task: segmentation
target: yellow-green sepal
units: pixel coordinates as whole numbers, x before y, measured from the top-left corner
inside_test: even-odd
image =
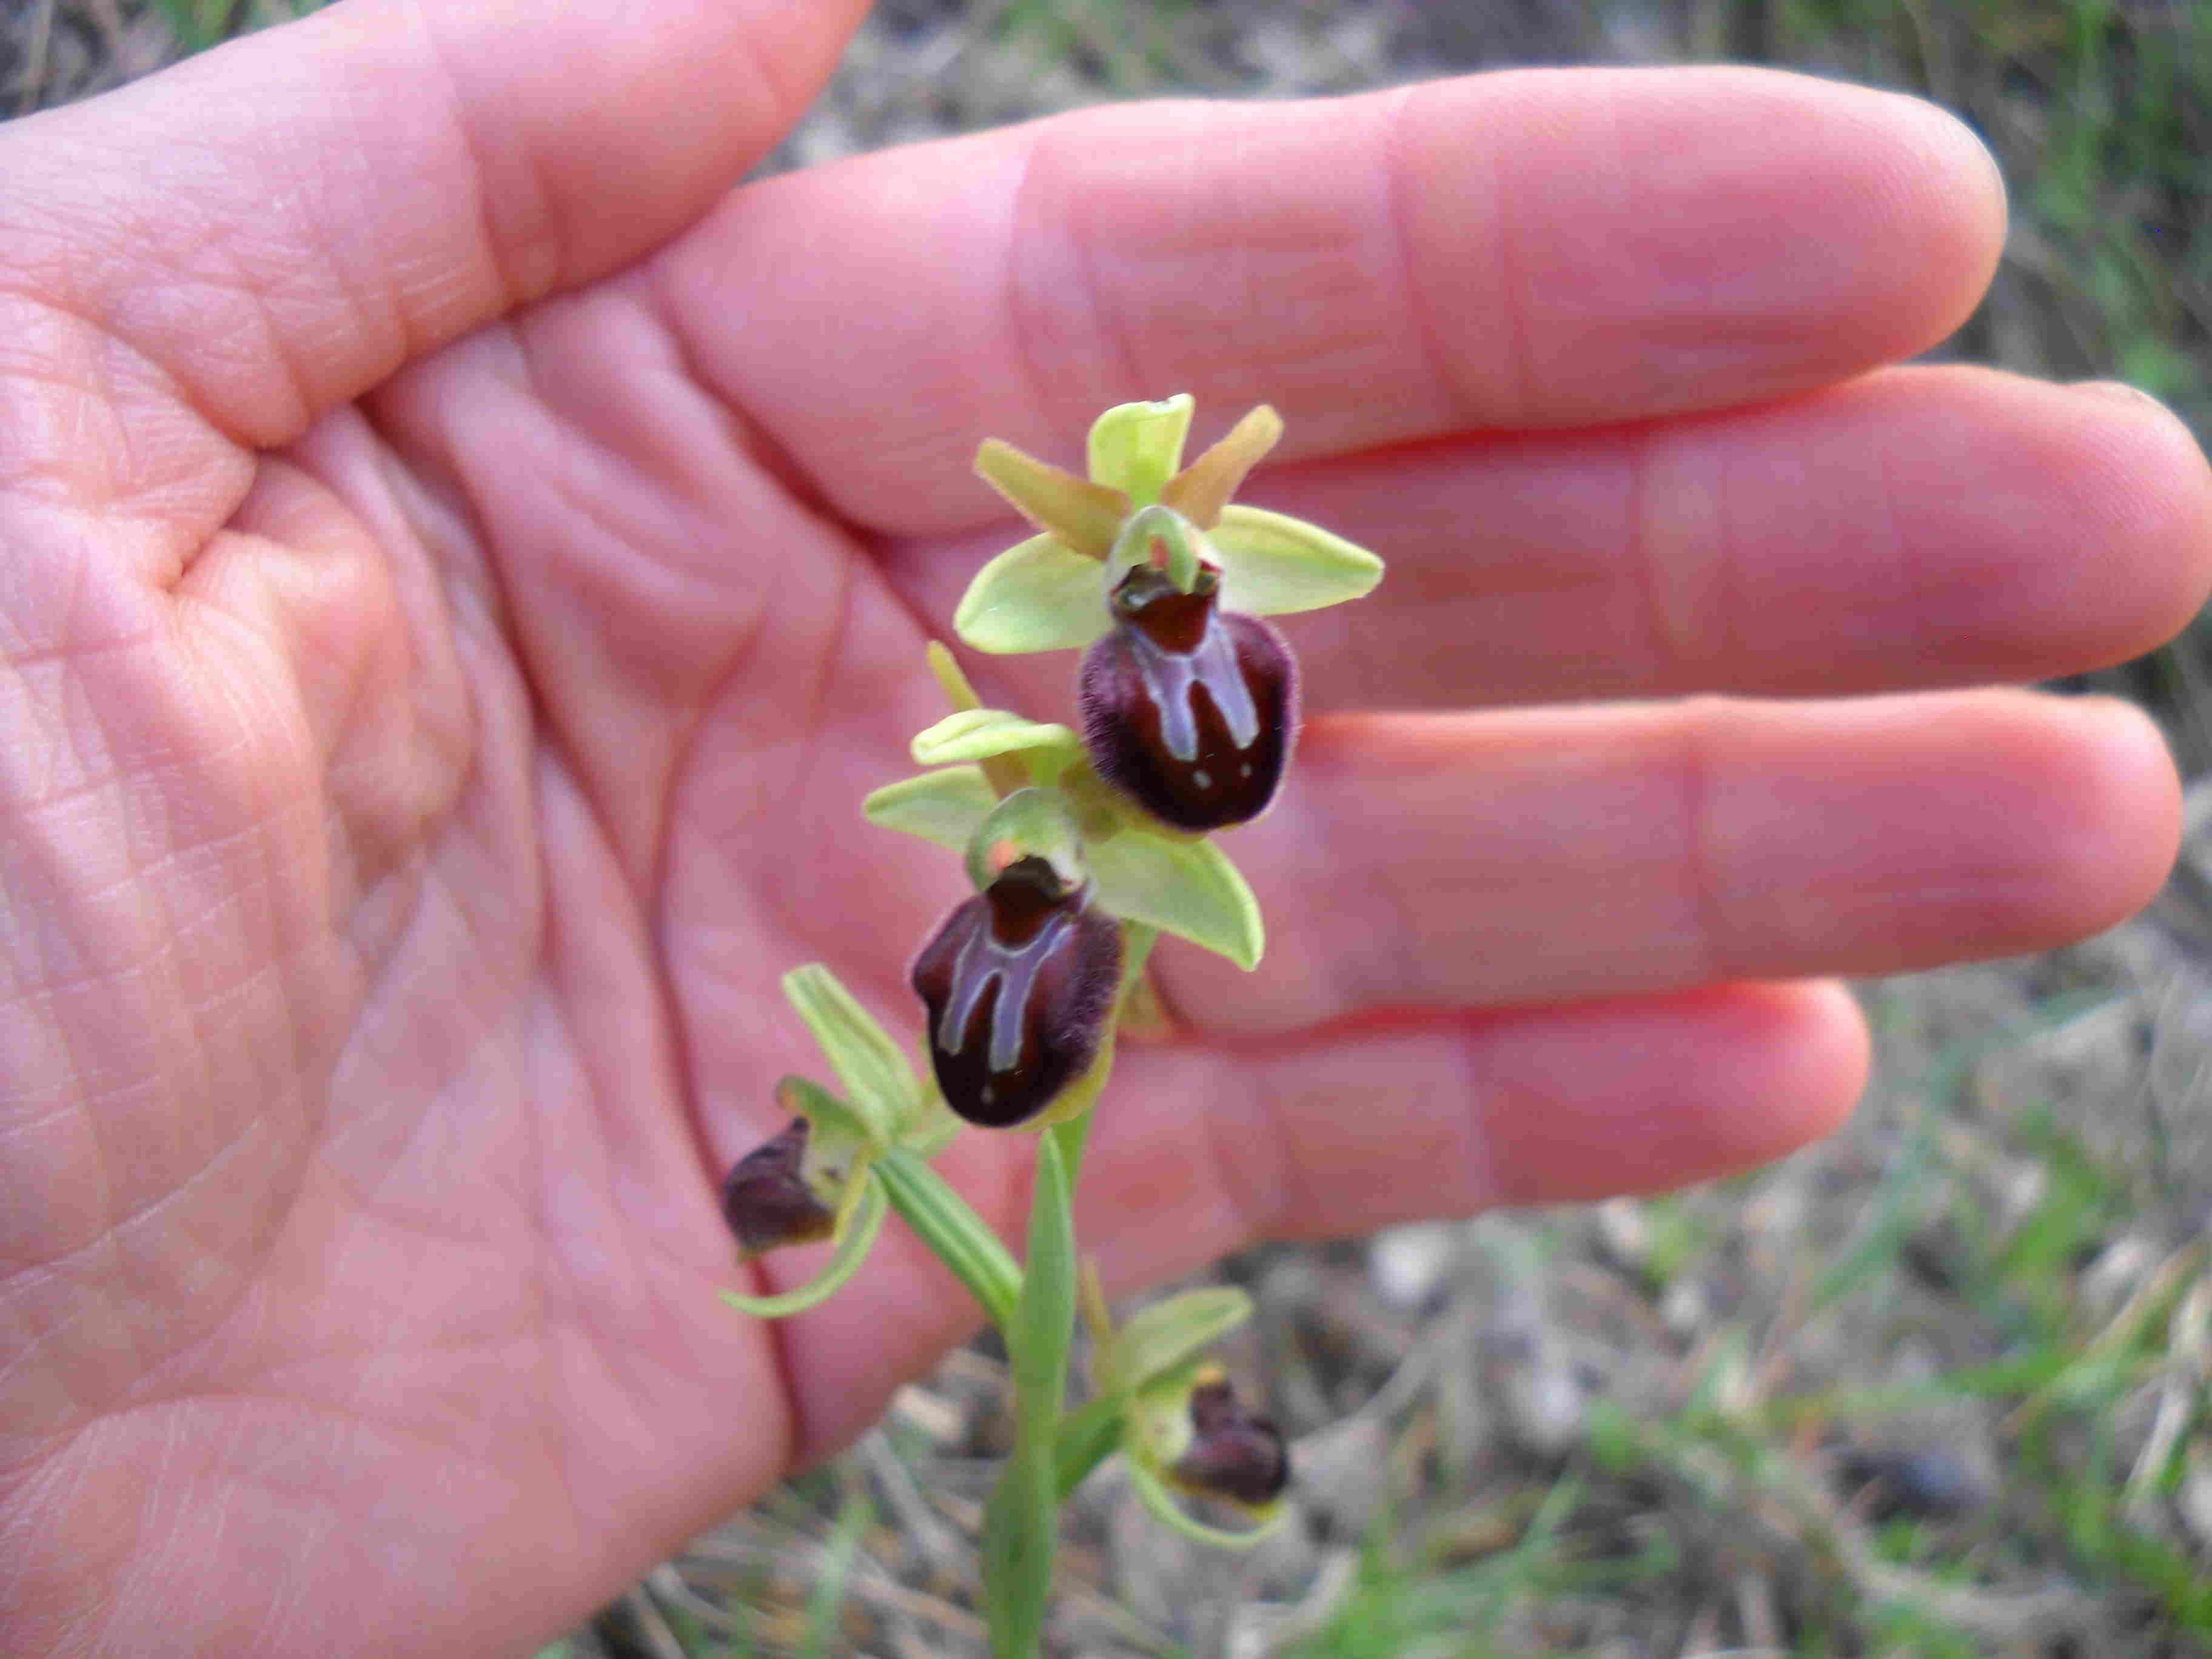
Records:
[[[1224,507],[1206,538],[1222,574],[1218,603],[1224,610],[1254,615],[1288,614],[1317,609],[1361,598],[1377,586],[1384,573],[1383,562],[1372,553],[1318,526],[1285,514],[1233,502]]]
[[[1099,902],[1115,916],[1147,924],[1217,952],[1248,971],[1256,966],[1266,947],[1264,924],[1255,896],[1235,864],[1213,842],[1161,833],[1128,823],[1113,836],[1085,842],[1085,850]]]
[[[927,841],[957,853],[965,850],[976,828],[997,804],[999,798],[978,767],[971,763],[900,781],[872,792],[862,802],[862,812],[871,823]]]
[[[1181,468],[1183,448],[1195,404],[1190,393],[1182,393],[1158,402],[1135,402],[1110,407],[1092,423],[1087,443],[1087,467],[1091,482],[1122,491],[1133,507],[1143,507],[1158,500],[1162,490]]]
[[[1204,1349],[1250,1317],[1255,1307],[1249,1294],[1233,1286],[1212,1286],[1184,1291],[1140,1310],[1114,1334],[1106,1358],[1109,1389],[1123,1394],[1135,1394],[1188,1365]]]
[[[975,650],[996,655],[1084,647],[1109,631],[1112,620],[1107,606],[1102,560],[1077,552],[1054,535],[1032,537],[991,559],[973,577],[956,611],[953,623],[961,640]]]
[[[872,1168],[865,1168],[852,1185],[851,1209],[839,1218],[832,1255],[817,1277],[789,1291],[766,1297],[750,1296],[724,1288],[721,1297],[734,1309],[759,1318],[780,1318],[802,1312],[826,1300],[854,1276],[879,1234],[889,1206],[886,1194]]]

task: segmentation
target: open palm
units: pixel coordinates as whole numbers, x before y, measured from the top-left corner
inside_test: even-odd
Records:
[[[1393,573],[1372,602],[1298,623],[1314,718],[1281,805],[1232,843],[1271,918],[1259,975],[1162,951],[1184,1040],[1126,1057],[1085,1181],[1084,1231],[1126,1287],[1265,1235],[1354,1231],[1401,1216],[1674,1183],[1778,1154],[1834,1123],[1859,1086],[1864,1033],[1833,987],[1788,981],[2031,948],[2098,928],[2146,898],[2172,853],[2175,784],[2154,733],[2128,710],[1994,691],[1846,696],[2055,674],[2142,649],[2186,619],[2212,568],[2212,492],[2186,434],[2148,401],[1957,369],[1882,369],[1956,325],[1994,262],[2002,198],[1972,139],[1923,106],[1839,87],[1741,72],[1502,76],[1317,106],[1121,108],[862,161],[726,193],[828,72],[854,7],[562,6],[510,31],[484,6],[362,3],[0,134],[0,1646],[16,1652],[489,1652],[526,1644],[725,1510],[851,1435],[974,1314],[899,1230],[844,1296],[774,1329],[718,1303],[740,1272],[713,1202],[715,1176],[775,1127],[769,1083],[815,1064],[775,980],[822,959],[908,1029],[904,963],[961,888],[953,860],[864,826],[855,808],[940,709],[920,659],[971,569],[1012,536],[966,464],[986,434],[1068,460],[1097,407],[1189,389],[1217,425],[1266,398],[1289,420],[1289,459],[1252,492],[1374,546]],[[946,1163],[994,1221],[1019,1212],[1028,1142],[969,1135]],[[988,696],[1059,714],[1069,661],[977,665]]]

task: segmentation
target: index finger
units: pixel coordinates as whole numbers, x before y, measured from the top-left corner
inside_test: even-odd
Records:
[[[945,532],[996,515],[996,503],[967,473],[977,438],[995,434],[1047,456],[1079,455],[1085,425],[1101,405],[1188,390],[1218,422],[1266,399],[1289,421],[1286,459],[1481,428],[1571,426],[1757,402],[1846,377],[1928,347],[1966,317],[1994,269],[2004,225],[2002,187],[1986,151],[1959,122],[1917,100],[1767,70],[1517,70],[1297,106],[1157,104],[1090,111],[1008,131],[882,154],[748,189],[673,248],[657,274],[696,372],[762,424],[831,502],[854,520],[896,532]]]

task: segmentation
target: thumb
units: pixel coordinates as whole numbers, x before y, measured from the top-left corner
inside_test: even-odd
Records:
[[[12,433],[0,496],[28,483],[39,501],[92,510],[190,488],[188,479],[237,473],[216,450],[277,447],[415,356],[526,301],[589,281],[636,258],[696,216],[781,136],[832,68],[863,1],[677,0],[647,7],[606,0],[523,9],[488,0],[434,5],[362,0],[210,52],[118,94],[12,124],[0,139],[0,430]]]

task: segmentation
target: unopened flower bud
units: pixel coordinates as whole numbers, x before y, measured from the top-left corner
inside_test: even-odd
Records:
[[[786,1129],[739,1161],[725,1180],[720,1197],[724,1216],[748,1255],[787,1246],[819,1242],[833,1237],[836,1209],[807,1182],[805,1165],[811,1127],[804,1116],[795,1117]]]
[[[1122,946],[1118,924],[1089,902],[1090,884],[1070,884],[1048,859],[1032,855],[1016,858],[978,895],[958,906],[915,961],[910,981],[928,1011],[931,1057],[945,1101],[963,1119],[987,1127],[1010,1127],[1036,1115],[1089,1069],[1097,1054],[1119,985]]]
[[[1203,563],[1191,592],[1184,592],[1157,563],[1133,565],[1109,596],[1115,627],[1085,653],[1077,688],[1085,747],[1097,772],[1164,823],[1200,832],[1246,822],[1271,803],[1283,775],[1297,716],[1297,666],[1288,647],[1274,628],[1254,617],[1218,610],[1218,571]]]
[[[1189,1394],[1188,1413],[1192,1437],[1189,1446],[1167,1473],[1175,1483],[1190,1492],[1228,1500],[1255,1509],[1268,1504],[1283,1493],[1289,1481],[1289,1455],[1285,1438],[1270,1419],[1245,1413],[1227,1380],[1201,1381]]]

